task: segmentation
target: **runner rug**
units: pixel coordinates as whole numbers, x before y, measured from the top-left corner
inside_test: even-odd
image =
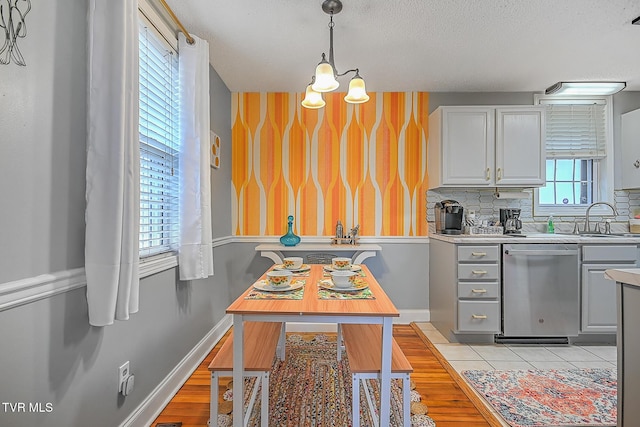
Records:
[[[337,361],[337,355],[335,338],[320,334],[305,340],[301,335],[289,335],[287,339],[285,360],[274,362],[269,381],[270,389],[270,413],[269,426],[288,427],[347,427],[352,425],[351,415],[352,407],[351,376],[346,355],[343,351],[342,361]],[[402,382],[392,379],[391,427],[402,426]],[[361,389],[361,407],[360,425],[365,427],[374,426],[364,395],[364,389]],[[424,414],[427,406],[421,415],[412,415],[411,426],[428,427],[435,426],[434,421]],[[260,404],[258,400],[253,409],[248,425],[254,427],[260,427]],[[368,380],[367,385],[373,399],[378,399],[379,388],[377,380]],[[230,415],[220,415],[218,422],[219,426],[231,425]],[[420,401],[420,395],[414,390],[412,394],[412,401]],[[234,397],[229,391],[224,395],[224,400],[230,400]],[[244,402],[248,401],[247,394]]]
[[[483,396],[511,427],[602,426],[615,426],[617,415],[617,377],[616,369],[594,368],[588,369],[545,370],[517,370],[499,371],[469,370],[461,372],[471,386]]]

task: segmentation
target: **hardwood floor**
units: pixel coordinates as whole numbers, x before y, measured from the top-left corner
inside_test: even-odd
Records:
[[[464,392],[465,385],[456,380],[457,373],[453,370],[415,325],[395,325],[393,335],[415,370],[410,378],[415,382],[417,391],[421,394],[422,400],[429,408],[428,414],[436,423],[437,427],[492,427],[501,425],[479,401],[475,406],[472,399],[476,400],[472,393]],[[209,398],[210,376],[207,367],[227,336],[224,337],[208,355],[151,426],[161,423],[182,422],[182,427],[206,427],[209,416]],[[220,392],[224,391],[222,386]],[[462,388],[457,384],[462,384]]]

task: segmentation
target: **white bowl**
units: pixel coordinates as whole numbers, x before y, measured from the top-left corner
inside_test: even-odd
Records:
[[[303,257],[287,257],[283,259],[283,264],[285,269],[294,270],[299,269],[302,265],[303,261]]]
[[[343,257],[335,257],[337,258],[332,258],[332,269],[337,270],[350,270],[351,268],[351,258]]]
[[[273,270],[266,273],[267,279],[267,283],[273,288],[285,288],[289,286],[291,282],[292,275],[291,271],[283,270]]]
[[[356,277],[357,273],[352,271],[342,271],[336,270],[338,271],[331,271],[331,275],[333,282],[336,287],[343,288],[354,287],[354,281]]]

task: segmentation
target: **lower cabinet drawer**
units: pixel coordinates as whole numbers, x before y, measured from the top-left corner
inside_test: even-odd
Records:
[[[458,264],[458,279],[465,280],[469,279],[472,280],[499,280],[499,266],[496,264]]]
[[[500,291],[499,286],[499,282],[458,282],[458,298],[465,299],[495,299],[499,298]]]
[[[500,301],[458,301],[458,332],[483,332],[500,333]]]

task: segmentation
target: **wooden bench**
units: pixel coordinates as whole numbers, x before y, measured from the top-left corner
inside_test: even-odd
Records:
[[[284,358],[284,322],[244,322],[244,365],[243,376],[256,377],[257,379],[252,391],[247,413],[250,414],[255,403],[258,388],[261,384],[261,427],[268,427],[269,393],[269,375],[272,368],[274,357],[280,344],[280,358]],[[210,410],[209,426],[218,427],[218,398],[219,378],[221,372],[233,372],[233,331],[224,343],[210,364],[208,368],[211,373]],[[245,419],[245,426],[248,421],[248,415]],[[242,396],[234,396],[234,398],[242,398]]]
[[[352,376],[352,394],[353,398],[352,409],[352,427],[358,427],[360,415],[360,384],[362,380],[370,412],[375,426],[379,425],[373,409],[376,405],[373,401],[365,382],[366,379],[379,379],[381,370],[381,340],[382,330],[380,325],[366,324],[342,324],[340,334],[344,343]],[[403,422],[405,426],[410,426],[410,375],[414,370],[396,341],[392,338],[392,355],[391,378],[402,379],[403,403]]]

